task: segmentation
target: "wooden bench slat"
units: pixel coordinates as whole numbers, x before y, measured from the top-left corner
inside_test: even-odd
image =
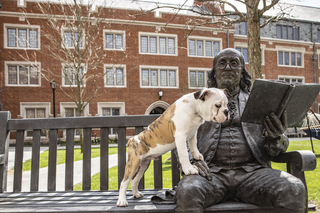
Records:
[[[19,192],[21,191],[22,183],[22,175],[23,157],[24,141],[24,137],[25,131],[23,130],[18,130],[16,134],[16,141],[15,156],[14,175],[13,191],[15,192]]]
[[[30,191],[38,191],[39,181],[39,169],[40,151],[40,139],[41,135],[40,133],[40,129],[37,129],[33,130],[32,152],[31,171],[31,178]]]
[[[91,188],[91,135],[92,129],[90,128],[85,128],[83,131],[83,154],[83,180],[82,187],[83,185],[83,190],[90,190]]]
[[[145,188],[144,183],[145,185],[145,181],[144,174],[140,181],[138,185],[138,189],[144,189]],[[140,127],[135,127],[135,135],[137,135],[141,132],[143,131],[143,127],[142,126]]]
[[[57,154],[57,138],[58,130],[54,129],[55,130],[50,130],[49,135],[50,133],[49,144],[49,150],[48,169],[48,181],[47,188],[48,186],[48,191],[55,191],[56,189],[56,172]]]
[[[74,135],[75,129],[67,129],[66,134],[66,167],[65,174],[65,190],[68,191],[72,191],[73,189],[73,182],[74,164]]]
[[[100,141],[100,190],[108,190],[109,188],[109,183],[108,179],[109,173],[108,174],[109,168],[109,144],[109,128],[101,128],[100,137],[101,138]]]
[[[122,180],[124,176],[125,167],[126,161],[126,128],[120,127],[122,128],[118,128],[118,165],[118,188],[119,190],[120,186]]]
[[[162,156],[159,156],[158,160],[154,160],[154,187],[155,189],[159,189],[163,188],[163,183],[162,166]]]

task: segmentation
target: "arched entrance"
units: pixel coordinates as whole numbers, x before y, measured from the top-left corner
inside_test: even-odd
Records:
[[[158,101],[153,103],[147,108],[147,109],[145,113],[146,115],[153,114],[161,114],[171,105],[163,101]]]

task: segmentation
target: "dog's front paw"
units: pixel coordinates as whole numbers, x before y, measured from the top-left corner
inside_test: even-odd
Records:
[[[133,194],[135,198],[140,198],[144,196],[144,194],[139,191],[136,191],[138,192]]]
[[[196,152],[192,153],[194,159],[203,161],[204,159],[203,155],[198,151],[199,152]]]
[[[117,206],[120,207],[127,207],[128,205],[128,203],[126,199],[124,200],[119,199],[117,202]]]
[[[185,175],[195,174],[199,174],[197,168],[195,166],[191,165],[187,166],[182,168],[182,169]]]

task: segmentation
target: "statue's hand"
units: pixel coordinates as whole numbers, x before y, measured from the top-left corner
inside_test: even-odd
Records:
[[[277,138],[280,136],[286,131],[287,127],[287,116],[286,109],[282,114],[281,118],[280,118],[273,113],[271,113],[268,117],[267,115],[264,121],[265,133],[264,132],[266,138],[272,139],[273,138]]]
[[[200,175],[204,177],[208,180],[210,181],[212,180],[212,176],[210,172],[210,170],[208,166],[204,161],[200,160],[198,160],[192,159],[191,162],[192,165],[196,166]]]

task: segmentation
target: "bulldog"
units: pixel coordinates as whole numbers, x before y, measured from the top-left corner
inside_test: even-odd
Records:
[[[128,142],[128,159],[126,164],[124,177],[121,183],[119,193],[119,197],[117,202],[117,206],[122,207],[129,206],[126,197],[126,192],[130,182],[132,179],[132,191],[135,198],[139,198],[144,195],[138,191],[138,186],[139,182],[149,165],[151,160],[155,160],[158,157],[171,150],[177,147],[178,156],[184,175],[198,174],[197,168],[190,163],[189,158],[186,141],[189,141],[189,148],[194,159],[199,160],[203,160],[203,156],[199,151],[197,147],[197,141],[196,136],[199,126],[206,121],[212,121],[221,123],[228,119],[228,111],[227,107],[228,101],[226,96],[222,90],[214,88],[205,88],[196,92],[184,95],[173,104],[157,119],[149,125],[147,129],[132,138]]]

